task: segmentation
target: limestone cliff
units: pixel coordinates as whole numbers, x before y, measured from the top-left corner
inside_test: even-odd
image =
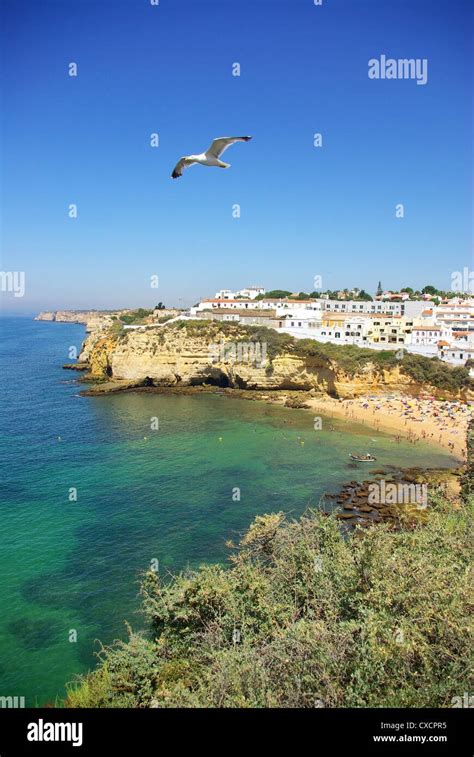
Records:
[[[249,332],[240,331],[238,325],[223,329],[216,323],[190,328],[174,324],[155,329],[122,331],[94,332],[86,339],[79,361],[88,363],[91,379],[161,386],[190,386],[202,384],[249,389],[286,389],[317,390],[341,397],[352,397],[374,392],[399,392],[416,394],[427,386],[421,387],[397,365],[385,370],[368,362],[358,373],[347,373],[336,362],[325,357],[297,354],[291,347],[278,354],[271,354],[262,365],[213,356],[213,346],[217,343],[228,345],[249,338]]]
[[[36,316],[34,320],[41,321],[47,321],[82,324],[86,326],[86,331],[93,332],[99,328],[109,327],[112,323],[112,313],[108,313],[101,311],[92,310],[86,311],[60,311],[43,311]]]

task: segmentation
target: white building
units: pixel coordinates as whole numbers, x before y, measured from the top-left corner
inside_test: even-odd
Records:
[[[439,352],[440,359],[450,363],[451,364],[457,366],[464,366],[468,359],[474,359],[474,349],[469,347],[455,346],[441,346]]]
[[[322,299],[321,302],[323,309],[330,312],[369,314],[384,314],[414,317],[423,311],[426,307],[425,303],[418,301],[391,302],[387,301],[359,301],[355,300],[343,301],[326,299]]]
[[[427,325],[425,326],[415,326],[412,328],[411,339],[409,343],[413,345],[432,346],[436,347],[442,336],[441,328],[437,326]]]
[[[318,319],[320,322],[322,315],[322,310],[321,305],[318,301],[308,300],[279,300],[281,301],[268,300],[268,302],[274,302],[274,305],[277,317],[281,316],[285,316],[289,317],[293,314],[300,319]]]
[[[216,309],[255,310],[278,310],[282,313],[302,312],[304,310],[310,310],[314,313],[321,312],[321,304],[316,300],[287,300],[284,298],[276,298],[256,300],[245,300],[233,298],[211,298],[202,300],[200,304],[190,309],[192,314],[203,311]]]
[[[235,298],[237,293],[227,289],[222,289],[215,293],[215,299],[224,300],[236,299]]]
[[[215,299],[223,299],[227,300],[236,299],[240,297],[245,298],[252,300],[256,298],[258,295],[265,294],[266,288],[254,286],[250,286],[252,287],[245,288],[238,291],[235,291],[227,289],[222,289],[215,293]]]
[[[246,297],[252,300],[256,298],[256,297],[260,295],[264,295],[266,290],[262,287],[252,286],[238,291],[236,294],[241,297]]]
[[[433,316],[438,324],[451,327],[455,331],[463,331],[474,332],[474,299],[468,300],[454,300],[447,303],[443,303],[436,307],[433,307]]]
[[[355,317],[345,320],[338,325],[326,326],[321,325],[321,314],[301,311],[301,315],[298,311],[294,316],[287,315],[277,320],[277,330],[291,335],[297,338],[311,338],[324,343],[351,344],[366,346],[370,325],[370,320],[366,318]],[[306,319],[303,314],[307,315]]]
[[[275,301],[261,300],[255,301],[238,299],[234,298],[210,298],[202,300],[199,304],[191,309],[191,314],[208,310],[220,309],[239,310],[255,310],[257,309],[262,310],[275,309]]]

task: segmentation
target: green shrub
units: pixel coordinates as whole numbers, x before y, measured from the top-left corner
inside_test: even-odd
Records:
[[[405,353],[401,366],[403,371],[419,383],[429,384],[443,390],[455,392],[461,389],[470,387],[473,383],[469,375],[469,369],[464,367],[451,367],[437,358],[427,358],[409,353]]]
[[[244,326],[239,328],[244,335],[240,337],[240,341],[247,341],[258,342],[266,345],[267,354],[271,359],[285,353],[292,349],[295,342],[294,338],[288,334],[277,332],[276,330],[262,326]]]
[[[153,312],[153,311],[149,309],[140,308],[136,310],[126,314],[122,314],[120,317],[121,321],[126,325],[139,324]]]
[[[116,336],[120,336],[124,334],[123,324],[119,321],[115,320],[113,324],[110,327],[109,331],[111,335]]]
[[[343,536],[335,517],[313,510],[297,521],[285,523],[283,513],[257,517],[233,554],[231,567],[205,566],[194,572],[183,573],[166,584],[154,573],[147,573],[142,584],[143,605],[151,630],[146,637],[131,633],[129,641],[101,651],[101,666],[69,690],[66,706],[203,707],[450,707],[452,698],[470,690],[468,650],[472,505],[456,510],[437,493],[424,524],[399,533],[381,525]]]

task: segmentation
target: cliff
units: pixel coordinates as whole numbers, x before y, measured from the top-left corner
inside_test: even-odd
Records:
[[[112,324],[112,313],[101,311],[92,310],[86,311],[63,311],[43,311],[36,316],[34,320],[41,321],[72,323],[82,324],[86,326],[86,331],[91,332],[95,331],[97,328],[108,327]]]
[[[181,322],[146,330],[126,330],[111,329],[105,332],[95,331],[85,341],[79,361],[89,365],[89,378],[97,380],[107,380],[123,384],[165,386],[191,386],[203,384],[244,389],[315,390],[339,397],[352,397],[374,392],[399,392],[417,394],[422,390],[433,389],[427,383],[418,381],[407,373],[402,361],[394,362],[389,355],[386,366],[376,363],[378,353],[359,349],[365,359],[349,369],[340,358],[331,358],[324,351],[327,346],[312,342],[308,345],[271,330],[246,328],[235,325],[193,321],[186,323]],[[239,355],[239,345],[262,344],[267,357],[259,364],[254,360],[235,360],[235,349]],[[444,388],[443,396],[473,394],[467,390],[449,392]],[[354,352],[340,354],[353,356]]]

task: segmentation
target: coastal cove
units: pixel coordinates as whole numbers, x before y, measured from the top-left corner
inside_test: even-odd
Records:
[[[414,445],[350,420],[326,417],[321,430],[314,430],[314,413],[266,402],[232,401],[222,393],[122,392],[99,397],[79,396],[85,385],[77,384],[77,375],[61,370],[71,344],[80,348],[85,328],[75,324],[41,323],[19,318],[5,318],[1,320],[4,403],[5,412],[1,440],[4,493],[2,511],[0,639],[2,688],[12,695],[26,696],[28,705],[42,704],[64,694],[64,683],[95,665],[96,638],[106,643],[117,637],[126,638],[124,618],[135,628],[142,626],[137,595],[139,574],[156,559],[163,575],[207,562],[226,562],[228,555],[225,540],[238,538],[257,514],[283,511],[296,518],[310,506],[317,506],[325,493],[335,494],[348,480],[375,477],[374,469],[423,468],[454,468],[458,462],[447,451],[421,441]],[[371,452],[378,461],[362,470],[348,459],[351,452]],[[77,642],[69,642],[70,629],[77,630]],[[70,488],[77,489],[77,502],[69,499]]]
[[[469,422],[474,415],[471,406],[458,404],[453,410],[454,403],[419,399],[407,396],[376,395],[351,399],[337,399],[325,394],[313,395],[300,390],[294,391],[276,390],[272,391],[229,389],[217,389],[211,386],[171,387],[138,386],[125,382],[113,381],[88,385],[87,376],[84,380],[87,388],[80,391],[81,396],[98,397],[121,393],[145,393],[185,395],[214,394],[227,398],[261,402],[277,406],[308,410],[313,413],[313,420],[325,418],[326,426],[330,427],[334,418],[366,426],[370,429],[392,434],[394,440],[405,438],[415,444],[420,442],[449,451],[459,464],[465,463],[466,454],[466,435]],[[63,366],[71,370],[87,370],[81,366],[72,365]],[[419,417],[420,407],[424,417]]]

